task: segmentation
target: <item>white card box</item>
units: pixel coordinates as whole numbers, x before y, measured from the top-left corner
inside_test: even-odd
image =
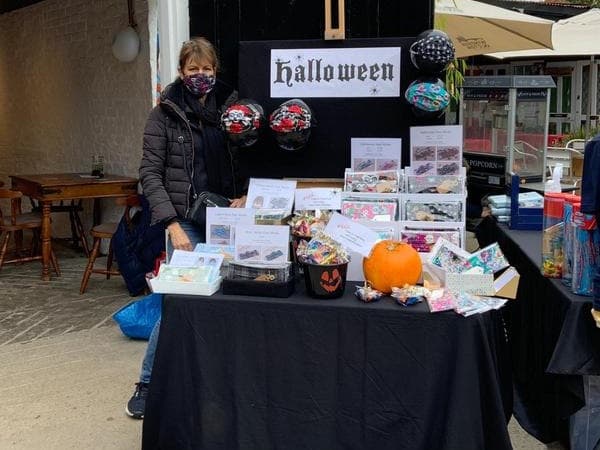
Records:
[[[466,194],[411,194],[403,193],[405,194],[400,194],[401,208],[402,215],[400,216],[402,221],[408,221],[407,216],[407,202],[420,203],[460,203],[460,219],[455,222],[464,223],[466,218]],[[434,221],[437,223],[449,222],[451,221]],[[422,221],[425,222],[435,222],[433,221]]]
[[[347,280],[349,281],[364,282],[363,263],[363,256],[357,252],[349,251],[350,260],[347,271]],[[382,222],[359,220],[358,222],[372,229],[376,232],[381,229],[389,229],[392,235],[390,236],[392,240],[398,240],[398,222]]]
[[[405,177],[414,176],[420,176],[425,177],[429,175],[420,175],[416,173],[415,172],[414,168],[410,166],[406,166],[404,169],[404,173]],[[461,166],[458,171],[456,175],[464,179],[466,178],[466,167],[462,166]]]
[[[396,222],[403,216],[401,197],[404,194],[398,193],[372,193],[350,192],[344,191],[341,193],[342,201],[349,199],[364,200],[370,200],[374,201],[381,200],[393,200],[397,202],[396,213],[397,219],[393,220]]]
[[[425,231],[429,230],[448,231],[458,231],[460,238],[460,247],[464,249],[466,236],[465,231],[465,222],[443,222],[421,221],[406,221],[404,220],[399,222],[398,238],[400,239],[403,231]]]
[[[475,295],[492,296],[496,294],[496,291],[494,287],[494,278],[493,274],[473,273],[446,273],[445,278],[445,287],[451,292],[455,294],[462,293],[467,293]]]
[[[221,284],[222,278],[219,276],[211,283],[188,282],[174,281],[163,281],[158,277],[147,280],[153,293],[167,294],[179,294],[205,296],[211,296],[219,290]]]

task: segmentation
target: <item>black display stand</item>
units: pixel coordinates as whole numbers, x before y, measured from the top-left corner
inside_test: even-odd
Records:
[[[408,86],[420,74],[411,63],[408,50],[415,38],[380,38],[374,39],[354,39],[339,41],[309,40],[281,41],[254,41],[240,42],[239,53],[239,92],[241,98],[251,98],[263,105],[266,117],[287,98],[270,98],[270,49],[381,47],[401,47],[400,97],[392,98],[302,98],[312,110],[318,124],[312,131],[310,142],[304,149],[294,152],[285,151],[278,148],[268,127],[257,144],[240,152],[241,164],[251,177],[343,178],[344,169],[350,166],[350,141],[351,137],[372,138],[402,138],[402,166],[409,164],[409,127],[416,125],[431,125],[443,123],[443,119],[425,120],[414,116],[409,105],[404,99],[404,92]]]

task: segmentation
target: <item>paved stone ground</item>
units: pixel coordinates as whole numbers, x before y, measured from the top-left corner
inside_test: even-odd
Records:
[[[111,322],[111,315],[119,308],[133,299],[128,293],[121,277],[112,277],[107,281],[104,275],[92,274],[85,294],[79,295],[80,282],[88,259],[81,253],[76,252],[63,245],[55,245],[59,261],[62,276],[53,278],[49,283],[41,281],[41,263],[37,261],[19,265],[12,264],[4,266],[0,271],[0,341],[0,347],[14,343],[30,342],[40,338],[59,335],[75,331],[95,329]],[[97,259],[97,265],[105,264],[105,257]]]
[[[58,256],[62,274],[48,282],[41,281],[41,263],[36,261],[20,265],[6,265],[0,271],[0,411],[0,449],[36,450],[95,449],[118,449],[127,450],[140,448],[142,422],[125,417],[124,408],[139,374],[140,363],[146,346],[146,341],[133,341],[123,336],[111,318],[112,314],[122,306],[133,300],[129,295],[121,277],[112,277],[108,281],[103,275],[92,275],[85,295],[79,295],[80,282],[87,260],[83,254],[72,250],[58,241],[54,246]],[[106,262],[103,258],[98,260],[99,265]]]
[[[0,271],[0,357],[0,449],[23,450],[54,450],[85,449],[129,450],[140,448],[142,422],[125,417],[124,407],[137,378],[146,343],[125,338],[111,319],[113,313],[131,300],[120,276],[106,280],[102,275],[93,275],[85,295],[78,295],[81,278],[87,260],[83,255],[57,243],[55,247],[63,275],[48,282],[40,281],[41,267],[39,262],[5,266]],[[529,436],[512,420],[509,429],[515,450],[561,449],[557,446],[547,447]]]
[[[14,343],[0,347],[0,449],[21,450],[131,450],[140,448],[142,422],[128,418],[124,412],[124,404],[132,393],[133,383],[138,375],[142,355],[145,349],[145,342],[129,340],[122,335],[116,326],[108,325],[94,329],[69,332],[65,334],[45,337],[24,343]]]

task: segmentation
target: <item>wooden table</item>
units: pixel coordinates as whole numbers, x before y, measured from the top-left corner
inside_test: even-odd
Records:
[[[137,193],[137,178],[114,175],[105,175],[101,178],[92,177],[88,174],[72,173],[55,174],[11,175],[12,189],[20,191],[25,195],[39,201],[42,207],[42,260],[43,264],[42,277],[44,281],[50,281],[51,229],[50,215],[52,202],[56,201],[89,198],[95,199],[111,197],[124,197]]]

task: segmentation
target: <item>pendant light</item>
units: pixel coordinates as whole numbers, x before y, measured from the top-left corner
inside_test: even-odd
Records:
[[[137,26],[134,19],[134,15],[133,0],[127,0],[128,8],[128,26],[115,35],[112,45],[112,51],[115,58],[122,62],[131,62],[135,59],[139,52],[140,44],[140,39],[135,29]]]

